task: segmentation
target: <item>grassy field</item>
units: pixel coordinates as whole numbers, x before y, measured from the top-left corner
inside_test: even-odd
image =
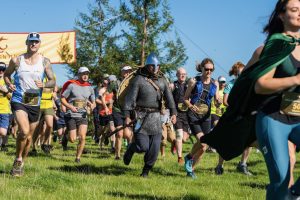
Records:
[[[40,151],[38,157],[29,157],[25,164],[25,175],[21,178],[14,178],[9,175],[10,170],[13,162],[15,149],[14,140],[10,140],[9,151],[6,153],[0,152],[0,199],[28,199],[32,200],[39,199],[66,199],[70,200],[75,199],[150,199],[167,200],[171,199],[175,200],[184,199],[188,200],[203,199],[256,199],[264,199],[265,193],[265,188],[268,181],[266,168],[261,154],[253,151],[249,160],[249,167],[254,176],[249,177],[239,173],[236,170],[237,159],[225,163],[225,173],[221,176],[214,175],[214,168],[217,161],[217,154],[213,153],[206,153],[203,160],[197,168],[196,172],[198,179],[194,180],[187,178],[182,166],[178,166],[176,156],[174,156],[168,151],[165,158],[160,157],[149,177],[145,179],[139,177],[143,164],[143,155],[136,154],[129,166],[125,166],[121,160],[118,161],[114,160],[114,155],[110,154],[108,149],[101,151],[97,147],[90,139],[87,143],[87,149],[91,152],[82,156],[80,165],[74,162],[75,149],[75,145],[69,145],[70,149],[64,153],[58,144],[54,143],[55,148],[50,155],[46,155]],[[191,143],[185,144],[185,153],[191,148]],[[296,178],[300,172],[296,169]]]

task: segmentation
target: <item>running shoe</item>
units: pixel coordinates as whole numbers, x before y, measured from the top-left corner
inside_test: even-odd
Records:
[[[237,166],[237,171],[238,171],[246,175],[250,176],[254,175],[248,170],[247,164],[242,164],[240,161],[239,164]]]
[[[197,179],[197,177],[194,172],[187,172],[187,177],[191,177],[193,179]]]
[[[184,158],[185,164],[184,162],[184,167],[186,172],[191,173],[193,172],[193,166],[192,168],[193,163],[193,159],[191,159],[193,158],[189,159],[187,154]]]
[[[11,175],[15,177],[20,177],[24,175],[24,163],[21,161],[15,160],[13,164],[13,167],[11,171],[10,172]]]
[[[215,169],[215,173],[218,175],[222,175],[224,173],[224,169],[222,165],[217,165]]]
[[[80,163],[80,158],[76,158],[75,161],[76,163]]]
[[[32,149],[29,153],[29,156],[37,156],[38,154],[36,149]]]
[[[46,154],[50,154],[50,150],[49,145],[43,144],[41,146],[42,151]]]

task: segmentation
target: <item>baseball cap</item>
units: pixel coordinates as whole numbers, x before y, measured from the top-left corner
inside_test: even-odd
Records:
[[[0,62],[0,69],[1,71],[5,71],[6,67],[6,64],[4,62]]]
[[[40,34],[36,32],[32,32],[28,34],[27,39],[29,41],[41,41],[40,36]]]
[[[88,68],[86,67],[80,67],[78,71],[78,73],[90,72]]]
[[[222,76],[221,75],[218,79],[219,82],[226,82],[226,78]]]
[[[132,67],[128,66],[124,66],[121,70],[122,71],[132,70]]]
[[[108,78],[110,82],[115,81],[117,81],[117,77],[114,75],[110,75]]]

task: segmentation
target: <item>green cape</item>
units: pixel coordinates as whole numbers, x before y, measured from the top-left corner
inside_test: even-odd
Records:
[[[256,81],[265,74],[282,63],[290,54],[295,48],[299,41],[292,37],[277,33],[268,38],[263,50],[258,61],[244,71],[243,72],[236,81],[229,95],[228,100],[229,106],[226,111],[220,119],[217,125],[210,134],[205,135],[201,138],[201,142],[208,144],[216,149],[223,159],[229,160],[240,155],[250,144],[256,140],[255,131],[255,115],[251,115],[252,112],[257,110],[262,101],[264,96],[255,93],[254,88]]]

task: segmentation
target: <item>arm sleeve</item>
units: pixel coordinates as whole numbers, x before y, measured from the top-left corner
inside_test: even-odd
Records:
[[[169,87],[168,88],[168,83],[164,80],[163,79],[164,85],[164,95],[166,99],[167,106],[170,110],[170,115],[177,115],[177,112],[173,96],[171,91]]]
[[[73,87],[73,84],[70,84],[62,94],[62,96],[66,98],[67,99],[70,95],[72,91]]]
[[[131,116],[130,115],[130,111],[131,111],[135,108],[136,104],[136,100],[139,92],[139,78],[138,76],[134,78],[134,79],[129,86],[128,90],[127,90],[128,92],[125,97],[124,108],[123,107],[125,117]]]

